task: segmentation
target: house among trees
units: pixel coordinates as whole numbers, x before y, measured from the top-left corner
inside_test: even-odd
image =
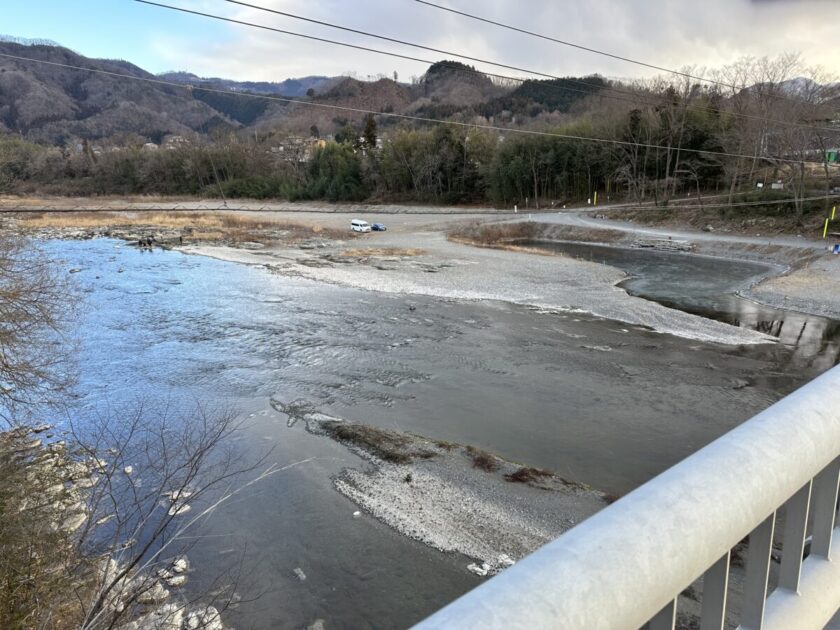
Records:
[[[290,136],[283,139],[277,144],[268,149],[270,153],[279,156],[283,161],[290,162],[307,162],[311,161],[316,151],[325,147],[327,143],[325,139],[313,137],[294,136]]]

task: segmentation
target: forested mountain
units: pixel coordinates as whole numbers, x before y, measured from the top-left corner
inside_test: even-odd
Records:
[[[71,194],[180,194],[262,198],[405,201],[553,205],[588,200],[597,190],[608,199],[622,197],[661,204],[702,191],[753,194],[769,183],[784,189],[785,201],[800,220],[816,196],[840,186],[840,87],[819,75],[807,76],[795,56],[739,61],[718,71],[719,82],[699,81],[686,74],[621,83],[594,76],[522,81],[489,76],[459,62],[446,59],[431,65],[423,76],[406,84],[383,76],[366,82],[350,77],[309,77],[296,83],[238,83],[180,73],[155,76],[125,61],[89,59],[49,43],[0,42],[0,53],[44,60],[53,66],[0,56],[0,192]],[[85,67],[115,74],[80,71],[54,64]]]
[[[34,141],[47,144],[64,144],[80,139],[109,138],[119,134],[134,133],[156,142],[167,134],[179,134],[222,126],[236,126],[226,116],[180,89],[117,77],[0,57],[0,126]],[[26,46],[9,42],[0,42],[0,52],[63,64],[80,66],[151,79],[155,76],[126,61],[87,59],[65,48],[43,45]]]
[[[112,140],[117,144],[128,134],[158,144],[167,135],[207,134],[255,127],[261,132],[308,133],[314,124],[323,133],[337,133],[348,123],[348,117],[326,109],[314,109],[272,100],[271,97],[286,97],[378,112],[411,114],[427,118],[496,119],[526,121],[551,112],[568,112],[573,105],[608,85],[602,78],[573,79],[503,83],[476,72],[472,67],[451,60],[433,64],[421,78],[410,85],[387,78],[367,82],[348,77],[312,76],[275,82],[240,82],[219,78],[202,78],[187,72],[171,72],[156,76],[126,61],[87,58],[60,46],[43,43],[28,44],[0,40],[0,53],[146,78],[150,83],[14,59],[0,57],[0,131],[14,132],[33,142],[62,146],[88,141]],[[158,83],[154,80],[207,89],[189,89]]]

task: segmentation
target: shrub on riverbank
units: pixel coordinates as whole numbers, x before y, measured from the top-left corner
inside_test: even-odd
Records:
[[[193,521],[236,493],[236,489],[214,494],[210,507],[182,519],[221,479],[227,482],[252,468],[230,453],[229,438],[239,425],[228,415],[156,419],[136,413],[127,421],[110,419],[106,427],[87,426],[88,440],[71,431],[68,441],[56,441],[51,427],[19,427],[0,433],[0,629],[87,630],[165,628],[223,629],[219,611],[214,605],[197,605],[196,598],[230,604],[235,598],[236,581],[215,593],[190,593],[188,598],[177,591],[186,584],[190,567],[184,552],[192,545],[178,540]],[[164,441],[168,446],[162,451],[156,447]]]
[[[479,222],[463,224],[450,231],[448,235],[451,240],[470,242],[471,244],[493,246],[503,243],[533,239],[538,235],[539,229],[537,223],[528,222],[483,224]]]
[[[405,464],[416,458],[426,459],[435,456],[432,451],[414,448],[414,441],[408,436],[366,425],[334,421],[324,421],[318,426],[329,436],[336,440],[346,444],[360,448],[381,460],[392,463]]]
[[[72,481],[73,463],[65,448],[59,444],[43,447],[39,438],[29,430],[19,428],[0,434],[0,628],[77,628],[84,617],[77,593],[89,593],[92,589],[92,574],[76,548],[75,533],[85,518],[83,494]]]

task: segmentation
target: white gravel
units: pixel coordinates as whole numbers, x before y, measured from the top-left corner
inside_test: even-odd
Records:
[[[539,471],[523,482],[509,481],[506,476],[521,470],[522,466],[485,452],[456,444],[432,441],[416,435],[357,425],[350,425],[387,437],[380,442],[388,452],[405,456],[400,463],[386,462],[356,443],[344,444],[370,463],[362,468],[346,468],[334,481],[336,489],[377,519],[401,533],[441,551],[460,553],[478,562],[465,564],[464,568],[480,575],[497,573],[601,509],[609,502],[605,494],[582,485],[564,480],[547,471]],[[317,435],[331,435],[328,426],[344,424],[341,419],[326,415],[304,401],[287,403],[272,401],[274,408],[289,416],[289,423],[304,422],[308,431]],[[475,466],[481,460],[483,467]]]
[[[774,307],[794,310],[832,318],[840,318],[840,256],[829,254],[803,267],[788,274],[766,280],[746,293],[746,296]]]
[[[667,308],[654,302],[631,296],[615,285],[625,277],[623,272],[607,266],[568,258],[474,247],[451,242],[441,232],[413,232],[415,233],[375,234],[364,239],[311,250],[283,247],[254,252],[228,247],[201,246],[187,247],[184,251],[242,263],[267,265],[275,272],[362,289],[404,294],[414,294],[466,300],[495,300],[533,306],[549,310],[583,312],[629,324],[646,326],[655,331],[701,341],[735,345],[774,342],[771,336]],[[328,256],[344,249],[363,247],[421,248],[425,253],[419,256],[388,256],[354,262],[339,263],[328,260]]]
[[[594,491],[551,481],[549,490],[506,481],[499,472],[489,472],[473,467],[462,452],[443,452],[433,459],[415,461],[409,464],[381,464],[368,471],[348,469],[335,482],[336,488],[376,518],[403,534],[441,551],[461,553],[485,565],[487,574],[494,574],[550,541],[606,505],[603,495]],[[406,481],[407,474],[411,474],[411,482]],[[505,471],[513,466],[505,463]]]

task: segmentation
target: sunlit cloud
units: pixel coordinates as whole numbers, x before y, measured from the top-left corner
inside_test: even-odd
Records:
[[[800,52],[806,65],[820,65],[840,76],[840,56],[827,53],[836,37],[836,27],[840,22],[840,2],[805,1],[706,0],[702,3],[661,0],[604,0],[593,2],[534,0],[512,3],[507,0],[487,0],[480,4],[457,0],[439,0],[443,4],[573,42],[666,67],[719,67],[744,56],[775,56],[784,52]],[[360,0],[356,2],[296,0],[251,0],[255,4],[457,52],[558,75],[580,75],[596,73],[612,77],[651,76],[651,70],[584,51],[554,44],[440,11],[409,0]],[[353,71],[362,77],[397,72],[403,78],[422,74],[426,65],[236,25],[227,25],[228,38],[223,41],[200,37],[210,19],[195,16],[195,31],[185,38],[168,34],[150,34],[150,46],[175,69],[242,80],[282,80],[289,77],[317,74],[332,75]],[[441,54],[409,48],[235,5],[221,0],[171,0],[180,6],[246,21],[434,60],[445,57]],[[164,20],[166,10],[148,7],[161,13]],[[505,75],[516,72],[495,69]]]

